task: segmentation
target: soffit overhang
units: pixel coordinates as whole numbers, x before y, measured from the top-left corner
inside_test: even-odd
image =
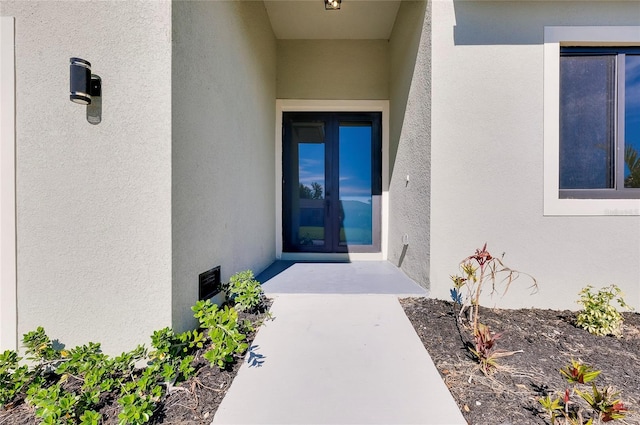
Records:
[[[263,0],[276,38],[281,39],[377,39],[389,40],[401,1],[402,0],[343,0],[340,10],[331,11],[325,10],[323,0]]]

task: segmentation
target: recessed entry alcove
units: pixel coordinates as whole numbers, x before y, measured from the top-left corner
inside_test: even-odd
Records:
[[[387,260],[390,252],[396,264],[403,250],[402,234],[395,234],[393,207],[389,203],[389,192],[396,155],[401,142],[402,128],[419,46],[422,36],[427,2],[387,1],[343,1],[340,11],[325,11],[320,3],[304,1],[284,2],[266,0],[265,6],[276,41],[276,96],[278,100],[276,108],[276,257],[284,259],[348,259]]]

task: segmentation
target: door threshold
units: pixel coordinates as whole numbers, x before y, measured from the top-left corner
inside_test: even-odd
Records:
[[[321,262],[341,262],[364,261],[382,261],[386,260],[381,252],[377,253],[311,253],[289,252],[283,252],[278,259],[286,261],[298,261]]]

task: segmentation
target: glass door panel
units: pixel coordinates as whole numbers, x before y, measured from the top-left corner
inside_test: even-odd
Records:
[[[325,178],[325,143],[298,142],[298,183],[299,191],[297,199],[298,205],[297,211],[298,227],[298,245],[324,246],[325,242],[325,202],[324,198]]]
[[[326,224],[327,214],[325,202],[327,150],[326,145],[326,123],[321,120],[291,122],[290,131],[290,137],[283,152],[286,158],[285,181],[287,181],[285,196],[289,219],[284,232],[286,236],[286,245],[291,249],[306,251],[327,251],[327,239]]]
[[[372,131],[371,124],[341,123],[339,129],[339,203],[340,207],[339,216],[340,227],[339,232],[339,244],[343,246],[350,245],[371,245],[373,241],[372,170]]]

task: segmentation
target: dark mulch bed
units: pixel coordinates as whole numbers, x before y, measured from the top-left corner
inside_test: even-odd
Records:
[[[195,376],[171,389],[168,395],[160,402],[149,424],[210,425],[215,413],[243,362],[243,357],[238,357],[234,363],[224,370],[210,366],[208,361],[202,357],[207,347],[197,352],[194,362],[197,372]],[[34,425],[41,422],[34,415],[34,408],[25,403],[21,403],[8,410],[0,409],[0,425]],[[114,395],[111,401],[100,412],[103,416],[103,425],[117,425],[120,408]],[[239,320],[249,319],[253,321],[266,319],[266,314],[250,314],[239,312]],[[256,332],[246,335],[250,348]],[[267,302],[265,312],[270,306],[272,302]]]
[[[468,422],[474,425],[549,424],[537,400],[548,392],[564,390],[567,386],[558,371],[573,359],[580,359],[603,372],[596,380],[598,386],[611,385],[620,390],[623,401],[633,410],[626,419],[627,424],[640,424],[640,314],[625,313],[624,338],[594,336],[574,325],[576,313],[569,311],[540,310],[536,309],[500,310],[481,309],[480,314],[482,321],[498,332],[505,332],[498,342],[499,348],[509,351],[524,350],[520,353],[500,359],[500,369],[489,377],[480,372],[464,346],[463,338],[470,339],[468,331],[464,329],[462,339],[458,330],[452,303],[438,300],[420,298],[401,300],[402,305]],[[199,353],[196,361],[202,365],[195,377],[177,387],[166,397],[158,408],[152,424],[170,424],[209,425],[241,364],[240,360],[224,371],[208,366]],[[0,412],[0,425],[31,425],[37,423],[31,407],[23,403],[10,410]],[[106,424],[117,424],[118,405],[114,403],[103,409]]]
[[[569,364],[572,359],[580,359],[603,373],[595,380],[598,387],[611,385],[621,392],[621,399],[632,411],[625,420],[627,424],[640,424],[640,314],[623,312],[624,320],[623,338],[595,336],[575,326],[576,312],[530,309],[506,310],[481,308],[479,318],[492,329],[504,333],[497,343],[498,348],[507,351],[523,350],[523,352],[499,359],[500,368],[490,376],[483,375],[465,347],[456,324],[457,313],[450,302],[421,298],[400,300],[404,309],[469,424],[548,424],[548,418],[543,414],[538,399],[550,392],[563,391],[568,385],[558,371]],[[471,341],[471,332],[461,328],[464,339]]]

